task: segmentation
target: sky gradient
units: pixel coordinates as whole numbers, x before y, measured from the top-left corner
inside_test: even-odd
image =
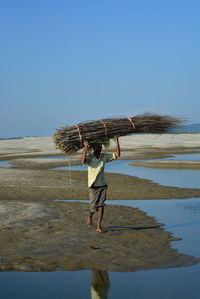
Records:
[[[187,118],[189,123],[200,122],[199,112],[200,108],[200,61],[199,57],[200,49],[200,2],[195,0],[170,0],[166,1],[154,0],[143,0],[139,1],[129,0],[62,0],[52,1],[2,0],[0,4],[0,50],[1,54],[0,69],[0,98],[1,102],[0,117],[0,138],[27,136],[48,136],[53,134],[56,128],[66,124],[71,125],[78,122],[116,116],[131,116],[147,112],[166,114]]]

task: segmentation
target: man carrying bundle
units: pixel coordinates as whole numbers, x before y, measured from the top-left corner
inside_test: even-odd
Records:
[[[102,149],[102,145],[99,143],[95,143],[91,144],[93,150],[93,154],[87,154],[88,148],[88,142],[84,140],[84,149],[82,155],[82,163],[88,165],[88,185],[89,189],[90,207],[90,212],[87,221],[88,226],[92,226],[93,224],[92,218],[94,213],[97,211],[98,213],[98,217],[96,231],[99,232],[106,232],[106,230],[103,230],[101,225],[104,213],[104,208],[106,197],[107,189],[107,185],[105,179],[104,173],[104,169],[105,163],[110,162],[120,157],[120,147],[118,137],[115,137],[114,139],[116,143],[116,149],[115,153],[111,154],[105,153],[101,153]]]

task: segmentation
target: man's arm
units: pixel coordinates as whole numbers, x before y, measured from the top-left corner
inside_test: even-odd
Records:
[[[85,164],[86,160],[87,153],[88,149],[88,142],[86,141],[84,141],[84,149],[82,153],[82,164]]]
[[[118,136],[117,135],[114,139],[114,140],[116,144],[116,150],[115,154],[116,158],[120,157],[121,153],[120,148]]]

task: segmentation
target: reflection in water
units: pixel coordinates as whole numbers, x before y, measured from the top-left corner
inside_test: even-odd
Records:
[[[100,270],[93,270],[92,275],[91,293],[91,298],[94,299],[107,299],[108,290],[110,285],[108,274],[106,271]]]

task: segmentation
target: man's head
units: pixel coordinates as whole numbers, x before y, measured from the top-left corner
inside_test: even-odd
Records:
[[[94,153],[99,154],[100,154],[102,149],[102,145],[99,143],[93,143],[91,146],[94,152]]]

